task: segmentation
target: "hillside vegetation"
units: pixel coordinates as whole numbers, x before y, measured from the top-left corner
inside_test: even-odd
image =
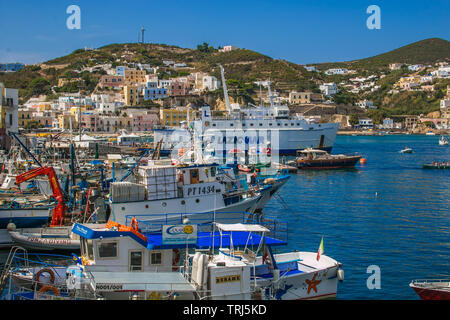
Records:
[[[188,68],[174,70],[161,68],[158,77],[165,78],[186,75],[192,72],[203,71],[220,78],[219,63],[224,66],[230,93],[244,97],[244,101],[252,101],[259,90],[252,82],[271,79],[274,88],[283,96],[287,96],[290,90],[319,92],[318,87],[322,82],[334,82],[339,83],[352,77],[385,74],[384,78],[378,80],[380,91],[366,96],[351,94],[343,90],[336,98],[334,102],[348,104],[368,97],[374,100],[375,104],[381,106],[388,112],[416,113],[423,111],[435,110],[438,106],[438,100],[440,93],[432,97],[422,94],[408,92],[391,98],[388,93],[394,83],[402,76],[410,74],[406,69],[392,72],[388,69],[389,63],[431,64],[441,61],[450,61],[450,43],[444,39],[433,38],[416,42],[377,56],[354,61],[316,64],[320,72],[308,72],[303,66],[283,60],[276,59],[247,49],[240,49],[227,52],[221,52],[205,43],[198,45],[196,49],[184,48],[164,44],[140,43],[112,44],[90,51],[79,49],[68,55],[50,60],[40,65],[27,66],[19,72],[0,74],[0,81],[8,87],[19,89],[20,101],[24,102],[33,95],[44,94],[53,96],[59,93],[81,91],[88,94],[93,91],[98,80],[105,71],[99,71],[75,73],[72,70],[81,70],[100,64],[110,63],[113,67],[130,63],[143,63],[164,68],[163,60],[170,60],[187,63]],[[350,70],[356,70],[358,74],[328,76],[322,71],[334,67],[344,67]],[[56,87],[60,77],[81,79],[81,81],[68,84],[63,87]]]

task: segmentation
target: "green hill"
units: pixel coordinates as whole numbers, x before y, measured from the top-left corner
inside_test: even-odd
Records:
[[[316,64],[321,71],[334,67],[343,67],[358,71],[357,75],[327,76],[322,72],[308,72],[303,66],[283,60],[275,59],[248,49],[240,49],[229,52],[221,52],[205,43],[198,45],[196,49],[179,47],[165,44],[139,43],[112,44],[93,50],[78,49],[68,55],[50,60],[39,65],[28,66],[16,73],[0,73],[0,79],[7,87],[18,88],[20,101],[23,102],[33,95],[46,94],[55,97],[54,92],[76,92],[81,89],[84,93],[89,94],[94,90],[101,75],[106,73],[102,70],[90,72],[73,73],[73,70],[81,70],[100,64],[111,63],[113,67],[130,63],[142,63],[164,67],[163,60],[170,60],[187,63],[188,69],[179,69],[161,68],[158,76],[163,79],[184,75],[198,71],[203,71],[220,78],[219,63],[224,66],[230,93],[249,102],[256,97],[258,89],[252,82],[270,79],[275,90],[286,96],[291,89],[300,91],[309,90],[318,92],[318,86],[322,81],[339,83],[355,76],[379,75],[383,72],[388,75],[384,80],[380,80],[381,91],[369,96],[341,94],[344,99],[338,101],[349,102],[363,98],[371,98],[386,108],[399,108],[403,100],[411,102],[410,98],[400,99],[384,99],[394,83],[400,77],[408,74],[407,69],[392,74],[388,69],[389,63],[432,64],[439,61],[450,61],[450,42],[442,39],[434,38],[416,42],[377,56],[353,61]],[[425,103],[416,106],[410,111],[416,113],[422,110],[434,110],[438,105],[439,94],[431,102],[424,98]],[[60,77],[71,78],[78,78],[83,81],[73,82],[62,87],[56,87]]]
[[[317,64],[320,70],[324,70],[335,67],[344,67],[359,70],[377,70],[387,68],[392,63],[419,64],[432,64],[439,61],[450,61],[450,42],[446,40],[438,38],[431,38],[416,42],[376,56],[352,61],[329,63],[323,63]]]

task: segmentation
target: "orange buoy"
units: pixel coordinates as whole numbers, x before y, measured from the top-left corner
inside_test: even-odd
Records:
[[[365,158],[361,158],[360,161],[361,164],[367,164],[367,159]]]

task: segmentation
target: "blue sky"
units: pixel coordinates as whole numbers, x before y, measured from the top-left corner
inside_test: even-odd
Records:
[[[146,27],[145,41],[155,43],[163,43],[191,48],[204,41],[214,46],[230,44],[260,52],[269,56],[302,64],[318,62],[345,61],[373,56],[419,40],[435,37],[450,40],[450,1],[446,0],[373,0],[369,1],[361,0],[279,0],[275,1],[261,0],[219,0],[185,0],[160,1],[148,0],[109,1],[99,0],[39,0],[0,0],[0,27],[2,40],[0,47],[0,62],[13,62],[36,63],[65,55],[79,48],[90,47],[99,47],[112,43],[136,42],[141,25]],[[66,12],[67,6],[77,4],[81,10],[81,30],[68,30],[65,22],[69,16]],[[365,12],[369,5],[378,5],[381,10],[381,30],[369,30],[365,23],[370,15]]]

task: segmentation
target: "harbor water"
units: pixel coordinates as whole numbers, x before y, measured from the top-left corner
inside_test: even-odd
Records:
[[[301,171],[293,176],[278,193],[290,209],[280,209],[280,200],[274,197],[265,208],[264,213],[282,218],[289,223],[289,248],[304,251],[317,251],[323,235],[325,253],[343,264],[346,279],[338,286],[338,299],[419,299],[415,292],[408,286],[412,279],[437,279],[450,276],[450,170],[423,170],[422,164],[438,160],[450,161],[450,147],[438,145],[438,136],[387,135],[383,136],[338,136],[332,154],[359,152],[368,160],[366,165],[357,164],[355,170]],[[367,268],[374,265],[380,269],[380,289],[369,289],[367,285],[368,280],[371,288],[376,283],[373,279],[374,272]],[[415,150],[411,155],[398,153],[406,146]]]
[[[274,216],[288,222],[288,247],[283,250],[317,251],[323,235],[325,253],[343,264],[345,279],[338,287],[338,299],[418,299],[418,295],[408,286],[412,279],[437,279],[450,276],[450,170],[423,170],[422,164],[438,160],[450,161],[450,147],[438,145],[438,136],[388,135],[384,136],[338,136],[332,154],[360,152],[367,161],[366,165],[357,164],[354,170],[302,171],[293,175],[279,192],[279,197],[274,196],[264,209],[265,215]],[[371,289],[366,283],[373,284],[373,271],[368,273],[369,266],[378,266],[380,271],[380,288]],[[5,262],[8,250],[0,250],[0,263]],[[411,155],[398,152],[407,146],[415,151]]]

